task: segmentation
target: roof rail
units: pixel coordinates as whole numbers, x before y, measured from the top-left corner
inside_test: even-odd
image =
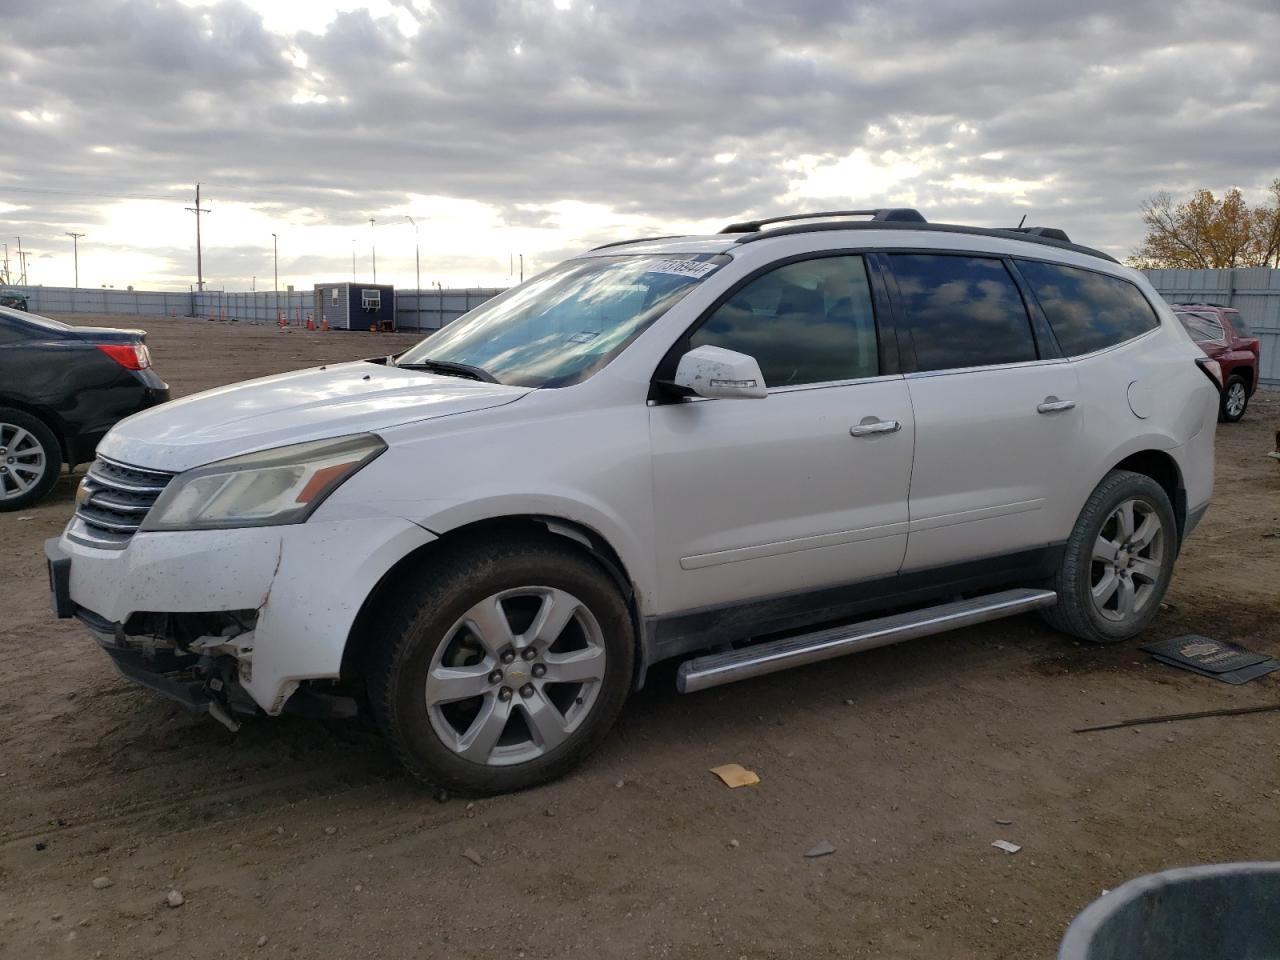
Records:
[[[1001,229],[942,223],[887,221],[837,221],[790,225],[767,231],[747,233],[737,238],[736,243],[743,244],[772,239],[790,235],[825,231],[894,230],[967,234],[1019,241],[1069,250],[1115,263],[1120,263],[1116,258],[1102,251],[1075,243],[1061,240],[1055,236]]]
[[[765,226],[773,224],[793,221],[840,217],[869,216],[876,222],[901,222],[926,223],[925,218],[916,210],[909,208],[882,208],[878,209],[829,211],[787,215],[733,223],[722,229],[719,233],[755,233]]]
[[[1023,233],[1033,236],[1043,237],[1056,240],[1067,243],[1071,242],[1069,237],[1065,231],[1059,228],[1047,227],[1014,227],[1012,228],[1006,228],[1014,232]]]
[[[650,241],[654,241],[670,239],[677,239],[685,235],[664,235],[660,236],[643,237],[611,242],[596,247],[590,248],[589,252],[629,244]]]

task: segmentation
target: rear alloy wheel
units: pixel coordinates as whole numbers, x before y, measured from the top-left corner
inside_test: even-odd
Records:
[[[1227,381],[1222,392],[1220,412],[1220,419],[1224,422],[1237,423],[1243,416],[1246,410],[1248,402],[1248,392],[1246,382],[1237,375],[1232,375]]]
[[[1178,546],[1176,520],[1168,495],[1160,485],[1146,475],[1120,470],[1110,472],[1089,497],[1068,540],[1053,586],[1058,595],[1057,605],[1041,612],[1048,622],[1061,631],[1093,642],[1108,643],[1129,639],[1144,630],[1155,617],[1170,580]]]
[[[502,542],[480,541],[440,553],[415,572],[412,585],[386,607],[368,635],[372,644],[365,672],[372,709],[401,762],[418,778],[458,793],[482,795],[521,789],[558,777],[580,762],[605,736],[625,703],[633,675],[635,640],[630,613],[611,577],[582,550],[550,540],[516,535]]]
[[[56,437],[43,422],[22,411],[0,407],[0,512],[22,509],[34,503],[48,492],[56,481],[62,462],[61,452]]]
[[[1090,594],[1096,611],[1107,620],[1119,624],[1138,616],[1153,599],[1162,575],[1166,536],[1154,505],[1140,497],[1123,500],[1106,520],[1096,540],[1090,566]]]

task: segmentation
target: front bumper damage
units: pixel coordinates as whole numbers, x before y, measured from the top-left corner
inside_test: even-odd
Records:
[[[166,696],[195,714],[208,713],[233,731],[239,726],[233,715],[259,713],[257,705],[245,691],[239,679],[251,669],[254,611],[219,614],[152,615],[130,624],[112,623],[85,609],[78,609],[75,614],[126,679]],[[225,622],[220,634],[206,632],[219,629],[219,621]]]
[[[192,533],[138,533],[124,550],[99,550],[62,537],[45,542],[52,602],[56,616],[80,620],[124,677],[169,698],[196,713],[207,713],[234,730],[237,715],[294,713],[319,717],[352,716],[357,702],[343,694],[342,660],[347,641],[364,601],[385,573],[402,557],[436,538],[429,531],[401,519],[376,520],[313,522],[282,528],[258,528]]]

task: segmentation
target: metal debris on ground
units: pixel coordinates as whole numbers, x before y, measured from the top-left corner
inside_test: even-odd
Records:
[[[807,858],[814,858],[821,857],[833,854],[836,850],[835,846],[828,841],[822,840],[803,854]]]
[[[1150,653],[1158,661],[1204,676],[1233,684],[1241,684],[1280,669],[1280,661],[1232,643],[1217,640],[1199,635],[1191,634],[1145,644],[1139,648]]]
[[[478,852],[471,848],[468,848],[463,851],[461,855],[477,866],[482,866],[482,859]]]
[[[730,763],[711,768],[710,772],[720,778],[727,787],[734,788],[757,784],[761,781],[757,774],[736,763]]]
[[[1002,839],[994,841],[991,845],[1000,849],[1009,854],[1016,854],[1023,848],[1019,845]]]
[[[1235,716],[1280,711],[1280,703],[1236,708],[1226,708],[1178,714],[1160,715],[1129,719],[1116,722],[1073,729],[1074,733],[1086,733],[1159,723],[1218,717]]]

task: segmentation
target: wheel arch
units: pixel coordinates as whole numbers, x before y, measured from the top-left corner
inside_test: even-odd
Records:
[[[412,550],[388,569],[365,599],[351,627],[342,657],[341,676],[350,680],[361,673],[369,628],[382,601],[426,566],[439,561],[460,543],[480,538],[493,539],[513,537],[552,538],[557,542],[568,541],[598,564],[616,585],[631,614],[637,647],[637,670],[641,662],[643,627],[635,583],[616,549],[600,532],[578,521],[545,514],[514,514],[476,520],[448,530],[435,539]]]
[[[1187,515],[1187,497],[1181,470],[1176,460],[1166,451],[1155,449],[1145,449],[1128,455],[1113,466],[1111,470],[1125,470],[1148,476],[1164,489],[1173,506],[1180,545],[1183,537]]]

